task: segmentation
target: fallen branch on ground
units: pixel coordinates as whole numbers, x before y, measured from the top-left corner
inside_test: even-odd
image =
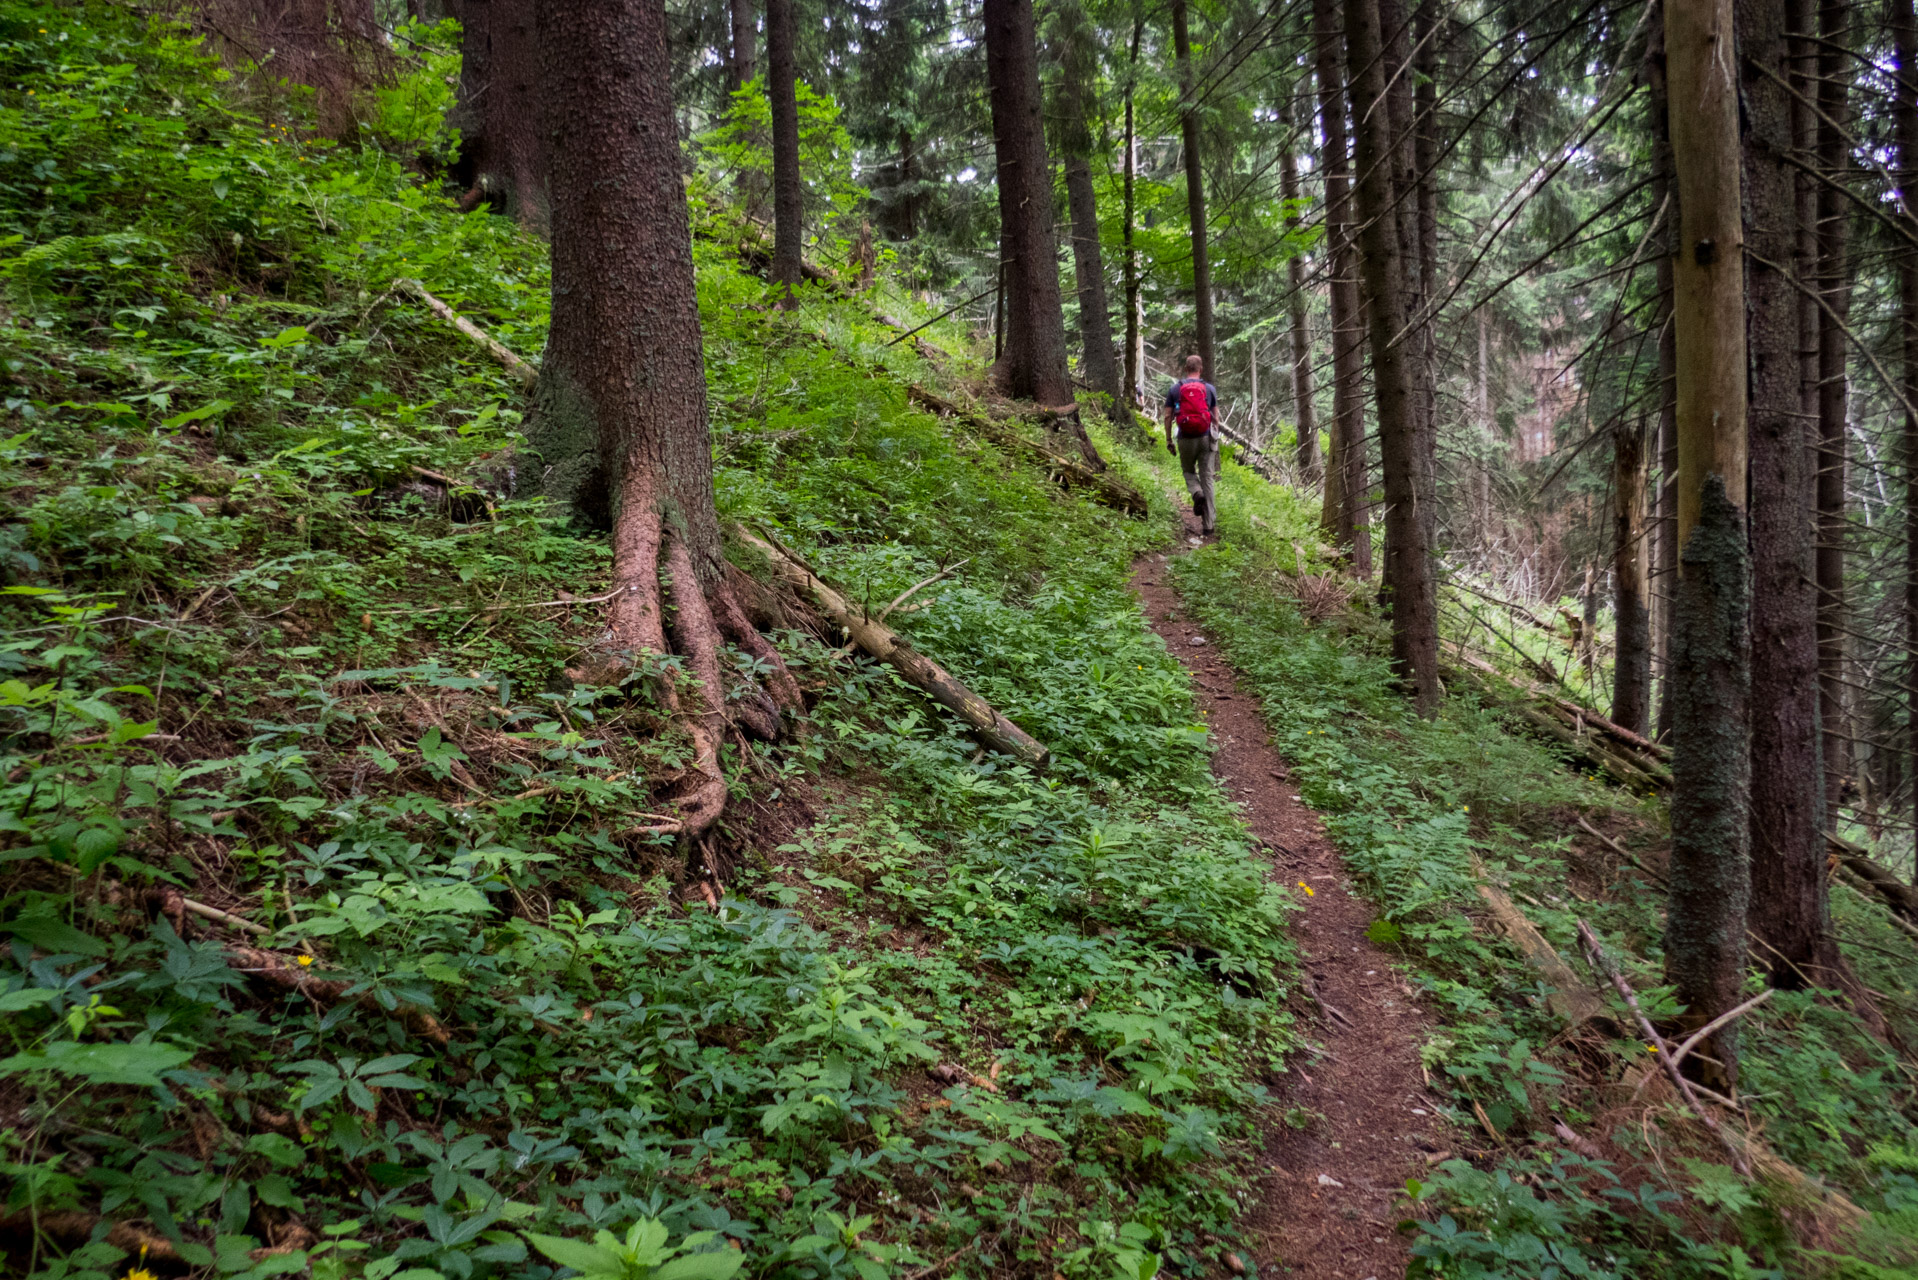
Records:
[[[1607,977],[1633,1014],[1643,1032],[1655,1047],[1657,1057],[1674,1084],[1682,1100],[1724,1146],[1741,1176],[1751,1177],[1751,1166],[1743,1149],[1707,1111],[1699,1100],[1692,1084],[1678,1070],[1669,1045],[1644,1014],[1631,987],[1620,970],[1616,967],[1588,922],[1579,919],[1576,926],[1594,969]]]
[[[536,366],[525,361],[469,320],[461,316],[449,305],[429,292],[417,279],[402,278],[395,281],[395,287],[410,293],[437,315],[491,354],[500,364],[529,391],[537,379],[538,371]]]
[[[740,537],[766,557],[782,577],[810,593],[830,618],[864,651],[892,666],[907,682],[922,690],[969,724],[987,746],[1042,768],[1049,759],[1049,751],[930,659],[911,647],[910,643],[819,579],[794,553],[741,528]]]
[[[226,950],[236,970],[282,990],[297,992],[322,1003],[338,1003],[354,984],[344,980],[321,979],[286,955],[239,944],[228,944]],[[451,1034],[431,1013],[404,1002],[389,1010],[368,992],[358,996],[354,1002],[376,1015],[397,1017],[412,1033],[443,1047],[451,1042]]]

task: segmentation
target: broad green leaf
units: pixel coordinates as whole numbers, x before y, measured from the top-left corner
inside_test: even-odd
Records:
[[[106,948],[103,942],[50,915],[30,915],[17,918],[4,926],[7,931],[50,953],[75,953],[90,956],[99,956],[105,954]]]
[[[21,1053],[0,1061],[0,1074],[46,1069],[98,1083],[156,1087],[160,1082],[160,1073],[177,1069],[189,1061],[193,1054],[180,1048],[158,1044],[86,1044],[74,1041],[55,1041],[41,1050]]]
[[[621,1277],[624,1272],[624,1261],[615,1253],[585,1242],[526,1231],[526,1239],[551,1260],[563,1266],[571,1268],[585,1276]]]
[[[665,1263],[653,1273],[652,1280],[729,1280],[744,1264],[744,1254],[736,1249],[726,1248],[721,1250],[681,1256]]]
[[[55,999],[59,994],[55,989],[31,987],[0,994],[0,1013],[11,1013],[45,1005]]]

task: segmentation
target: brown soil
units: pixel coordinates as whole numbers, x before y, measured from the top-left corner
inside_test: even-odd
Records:
[[[1387,1280],[1405,1273],[1409,1243],[1396,1229],[1403,1183],[1427,1168],[1448,1144],[1432,1098],[1424,1087],[1418,1052],[1426,1021],[1389,957],[1364,936],[1375,914],[1349,887],[1343,863],[1312,812],[1300,800],[1286,764],[1271,745],[1254,696],[1238,687],[1235,671],[1198,625],[1188,619],[1166,573],[1167,554],[1141,558],[1132,578],[1151,624],[1189,671],[1217,744],[1212,770],[1244,810],[1245,820],[1271,862],[1271,877],[1290,886],[1305,904],[1292,929],[1310,991],[1318,994],[1320,1049],[1301,1057],[1280,1083],[1264,1136],[1257,1201],[1246,1214],[1261,1275],[1325,1280]],[[1285,1123],[1286,1113],[1313,1117],[1302,1130]],[[1314,891],[1308,898],[1296,887],[1302,881]]]

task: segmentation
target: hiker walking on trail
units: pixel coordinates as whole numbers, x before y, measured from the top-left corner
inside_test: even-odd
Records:
[[[1215,483],[1219,467],[1220,447],[1216,428],[1217,388],[1203,379],[1203,359],[1193,354],[1184,362],[1182,378],[1169,387],[1164,398],[1164,415],[1168,452],[1177,454],[1195,513],[1201,518],[1203,534],[1213,534],[1216,514]]]

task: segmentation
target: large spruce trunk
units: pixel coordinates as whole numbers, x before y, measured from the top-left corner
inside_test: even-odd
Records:
[[[1043,125],[1032,0],[985,0],[983,10],[1001,225],[1000,237],[1005,326],[1004,347],[994,367],[994,381],[1004,393],[1058,409],[1075,402],[1069,376],[1053,226],[1053,188]],[[1104,467],[1081,429],[1075,435],[1090,464]]]
[[[1831,959],[1825,875],[1823,773],[1818,748],[1818,598],[1813,580],[1811,443],[1802,416],[1802,296],[1791,274],[1802,243],[1796,217],[1753,217],[1747,230],[1746,310],[1749,348],[1749,484],[1751,561],[1750,784],[1751,931],[1757,945],[1754,959],[1781,985],[1800,986]],[[1787,0],[1737,0],[1738,48],[1745,102],[1744,199],[1753,210],[1794,211],[1799,208],[1797,175],[1788,163],[1795,124],[1785,75],[1790,71]]]
[[[1306,266],[1303,254],[1296,253],[1288,260],[1288,303],[1291,356],[1291,379],[1297,435],[1296,458],[1301,482],[1309,486],[1317,480],[1319,464],[1319,438],[1312,373],[1312,355],[1307,319]],[[1290,99],[1281,118],[1289,130],[1281,154],[1281,195],[1287,206],[1286,223],[1294,229],[1303,224],[1296,156],[1299,135],[1290,130],[1299,116]]]
[[[1216,378],[1214,324],[1200,123],[1196,99],[1196,80],[1192,63],[1187,0],[1171,0],[1171,14],[1180,98],[1180,116],[1192,252],[1195,317],[1195,336],[1207,380]]]
[[[1676,533],[1680,552],[1672,650],[1673,748],[1672,844],[1665,949],[1667,978],[1684,1008],[1683,1023],[1696,1027],[1732,1009],[1742,997],[1749,893],[1749,557],[1746,532],[1747,382],[1738,87],[1724,66],[1733,34],[1733,0],[1693,0],[1664,6],[1669,100],[1685,107],[1668,115],[1681,222],[1674,272],[1678,462]],[[1734,1020],[1702,1042],[1709,1057],[1687,1062],[1723,1090],[1736,1084],[1738,1027]]]
[[[779,294],[778,305],[790,310],[798,305],[797,291],[803,278],[803,188],[800,171],[799,129],[796,97],[797,72],[792,0],[766,0],[768,76],[767,87],[770,98],[772,133],[774,232],[771,279]]]
[[[1918,253],[1911,238],[1918,235],[1918,218],[1913,217],[1914,201],[1918,201],[1918,19],[1912,0],[1891,0],[1890,13],[1897,64],[1893,108],[1897,154],[1893,163],[1901,199],[1895,215],[1904,234],[1897,255],[1899,289],[1900,387],[1904,399],[1902,443],[1906,541],[1904,597],[1905,682],[1907,690],[1918,687],[1918,415],[1912,408],[1918,405]],[[1909,715],[1907,749],[1918,762],[1918,715]],[[1914,820],[1918,820],[1918,769],[1913,770]],[[1918,883],[1918,863],[1914,864],[1914,883]]]
[[[1135,244],[1136,182],[1138,155],[1135,114],[1135,95],[1140,44],[1143,36],[1143,16],[1135,13],[1124,99],[1123,215],[1123,279],[1125,312],[1124,377],[1126,392],[1134,405],[1142,402],[1143,353],[1140,308],[1140,282]]]
[[[1848,338],[1845,331],[1851,293],[1847,230],[1851,207],[1847,194],[1831,184],[1844,182],[1849,165],[1847,86],[1855,65],[1848,51],[1850,12],[1848,0],[1824,0],[1819,5],[1817,166],[1827,175],[1817,194],[1817,285],[1822,298],[1819,332],[1817,523],[1816,559],[1818,680],[1827,799],[1835,813],[1840,781],[1849,773],[1849,722],[1845,672],[1847,609],[1844,576]]]
[[[1111,328],[1091,162],[1093,142],[1089,121],[1088,85],[1095,83],[1097,63],[1091,43],[1093,34],[1077,7],[1068,14],[1058,93],[1061,145],[1071,226],[1085,382],[1109,401],[1107,412],[1115,422],[1129,419],[1129,411]]]
[[[679,800],[684,832],[697,836],[716,820],[727,798],[717,755],[729,715],[721,664],[721,635],[765,662],[781,705],[797,710],[799,692],[774,651],[754,631],[726,585],[714,498],[703,350],[677,131],[670,88],[663,0],[544,0],[540,15],[542,127],[547,139],[553,220],[551,248],[552,314],[527,437],[540,462],[533,488],[598,515],[610,525],[613,587],[608,630],[590,674],[608,681],[636,655],[678,652],[696,681],[686,693],[666,684],[657,693],[666,710],[686,712],[693,745],[690,788]],[[777,730],[777,709],[742,697],[730,712],[764,736]]]
[[[1436,595],[1429,532],[1434,493],[1432,457],[1419,421],[1411,342],[1401,340],[1416,262],[1406,254],[1401,224],[1413,214],[1396,197],[1393,134],[1378,0],[1345,0],[1345,28],[1356,146],[1358,249],[1366,286],[1373,375],[1387,511],[1383,596],[1391,612],[1393,665],[1423,716],[1435,715],[1441,695],[1437,666]]]
[[[1359,307],[1358,266],[1353,246],[1343,58],[1343,33],[1340,0],[1313,0],[1314,55],[1322,148],[1320,168],[1324,174],[1325,240],[1329,269],[1328,300],[1332,332],[1333,418],[1328,444],[1321,523],[1336,545],[1350,552],[1354,574],[1364,580],[1371,576],[1370,532],[1367,525],[1364,406],[1362,384],[1365,335]]]
[[[1654,243],[1657,252],[1655,316],[1658,387],[1656,398],[1658,420],[1657,441],[1660,477],[1658,486],[1656,556],[1653,577],[1658,610],[1655,667],[1658,683],[1656,735],[1661,742],[1670,740],[1672,709],[1671,655],[1677,575],[1676,500],[1677,485],[1676,354],[1672,307],[1679,213],[1670,145],[1662,0],[1652,0],[1658,7],[1650,16],[1644,71],[1647,89],[1647,128],[1652,141],[1651,193],[1654,210],[1665,209],[1664,221]]]

